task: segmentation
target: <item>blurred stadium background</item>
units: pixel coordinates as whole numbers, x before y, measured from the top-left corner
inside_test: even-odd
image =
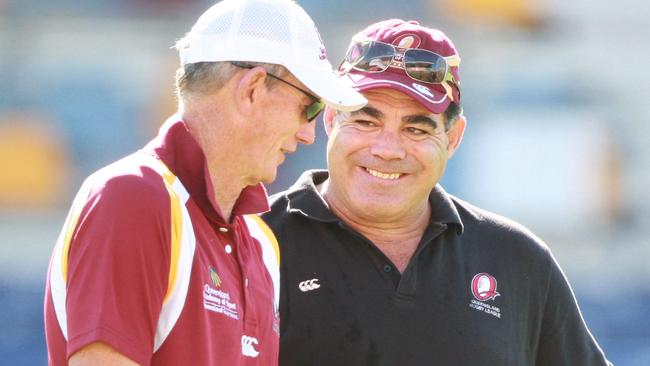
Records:
[[[447,190],[474,203],[522,222],[547,241],[570,279],[589,326],[612,361],[619,365],[650,366],[650,120],[650,21],[649,5],[644,0],[427,0],[397,1],[299,0],[318,25],[334,64],[342,58],[350,36],[374,21],[394,17],[419,20],[424,24],[442,29],[455,41],[463,61],[461,67],[464,107],[470,123],[461,149],[452,161],[443,182]],[[171,46],[212,2],[204,0],[49,0],[0,0],[0,356],[4,365],[38,365],[47,363],[42,321],[43,286],[50,253],[73,196],[86,174],[133,151],[153,137],[162,121],[174,111],[173,74],[179,61]],[[281,167],[280,178],[267,188],[273,193],[290,185],[303,169],[325,167],[323,128],[319,125],[317,144],[300,150]]]

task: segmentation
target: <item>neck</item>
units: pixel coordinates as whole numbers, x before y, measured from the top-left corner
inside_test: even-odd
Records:
[[[427,200],[419,209],[412,210],[404,215],[396,214],[379,218],[349,207],[339,202],[332,194],[328,194],[327,186],[328,180],[318,188],[332,212],[350,227],[368,239],[390,259],[401,272],[406,268],[421,239],[424,232],[430,223],[431,209]]]
[[[182,117],[189,129],[190,133],[198,143],[205,157],[207,173],[206,182],[209,186],[208,195],[217,209],[221,211],[221,215],[226,222],[230,222],[233,208],[242,191],[247,185],[234,158],[241,147],[234,146],[237,139],[233,137],[233,131],[232,121],[224,111],[211,110],[206,112],[205,109],[197,109],[184,108]]]
[[[236,179],[230,180],[228,179],[231,175],[224,171],[223,166],[216,167],[212,167],[208,163],[208,169],[215,203],[217,204],[222,216],[226,222],[231,222],[232,211],[236,202],[245,186],[241,184],[235,184]]]

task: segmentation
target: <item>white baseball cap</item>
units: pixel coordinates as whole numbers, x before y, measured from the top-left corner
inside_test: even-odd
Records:
[[[202,14],[186,37],[179,52],[181,65],[200,62],[241,61],[270,63],[284,66],[300,81],[327,104],[342,111],[353,111],[365,106],[367,100],[333,72],[323,42],[313,21],[305,11],[292,0],[223,0],[210,8]]]

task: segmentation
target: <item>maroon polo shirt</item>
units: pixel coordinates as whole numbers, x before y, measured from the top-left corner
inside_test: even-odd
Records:
[[[263,185],[251,186],[242,191],[233,209],[231,222],[225,221],[215,200],[204,155],[182,121],[175,115],[161,127],[159,135],[143,149],[94,173],[84,183],[72,206],[51,260],[45,299],[45,323],[49,363],[63,366],[74,352],[93,342],[103,342],[140,364],[163,365],[276,365],[278,357],[278,314],[274,302],[273,282],[263,261],[260,243],[252,238],[242,215],[253,214],[269,210]]]

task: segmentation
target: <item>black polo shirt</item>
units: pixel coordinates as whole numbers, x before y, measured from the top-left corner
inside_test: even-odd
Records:
[[[554,366],[607,365],[604,355],[584,324],[568,282],[544,243],[520,225],[472,206],[448,194],[438,185],[429,197],[432,210],[431,221],[406,269],[401,275],[393,264],[372,242],[353,230],[330,212],[315,187],[327,178],[326,171],[311,171],[305,173],[290,190],[271,196],[271,211],[263,216],[278,238],[281,250],[281,365],[381,365],[385,366],[424,365],[517,365],[550,365]]]

